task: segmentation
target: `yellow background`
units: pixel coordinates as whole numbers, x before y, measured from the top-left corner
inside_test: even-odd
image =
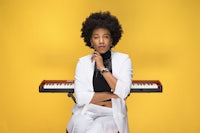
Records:
[[[74,71],[78,58],[93,51],[85,46],[80,36],[81,23],[91,12],[108,10],[119,18],[124,30],[123,36],[120,42],[113,50],[123,52],[129,54],[133,63],[134,75],[134,79],[156,79],[160,80],[163,86],[163,93],[137,93],[132,94],[127,101],[128,109],[129,124],[131,133],[200,133],[200,100],[199,96],[200,54],[200,0],[0,0],[0,70],[1,74],[0,85],[0,133],[65,133],[65,127],[71,116],[71,109],[74,104],[65,93],[60,94],[56,93],[38,93],[38,87],[41,81],[45,79],[73,79]]]

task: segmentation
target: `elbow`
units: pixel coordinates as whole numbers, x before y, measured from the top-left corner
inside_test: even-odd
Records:
[[[115,89],[115,91],[113,93],[122,99],[125,99],[130,93],[130,87],[126,87],[128,88],[119,88]]]
[[[82,106],[86,104],[89,104],[90,103],[93,96],[94,95],[93,92],[87,93],[89,92],[82,92],[80,93],[76,93],[76,102],[77,106]]]
[[[118,84],[117,84],[115,89],[113,93],[120,97],[120,98],[125,99],[130,93],[131,88],[131,84],[129,83],[120,83]]]

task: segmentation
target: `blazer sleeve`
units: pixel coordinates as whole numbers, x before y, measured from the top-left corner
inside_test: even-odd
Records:
[[[86,61],[88,60],[83,59],[79,59],[79,60],[76,66],[75,77],[75,90],[76,102],[78,106],[83,106],[85,104],[89,104],[94,94],[92,83],[90,80],[91,75],[90,77],[89,73],[91,73],[91,68],[92,68],[88,63],[92,64],[91,63],[91,61],[89,60],[90,62]]]
[[[120,98],[124,99],[129,95],[132,83],[132,63],[130,57],[128,55],[124,54],[123,57],[121,54],[120,58],[118,57],[116,64],[112,64],[115,65],[117,65],[117,68],[115,69],[114,76],[116,76],[117,80],[117,83],[115,89],[114,94],[118,95]]]

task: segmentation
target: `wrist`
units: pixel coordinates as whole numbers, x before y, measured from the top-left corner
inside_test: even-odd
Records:
[[[101,68],[100,66],[98,70],[101,71],[105,68],[105,66],[101,66]]]
[[[105,67],[101,69],[100,73],[102,74],[106,72],[109,72],[109,69]]]

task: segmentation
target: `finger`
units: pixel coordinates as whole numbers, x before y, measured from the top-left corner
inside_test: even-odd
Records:
[[[91,58],[92,63],[94,60],[95,62],[95,60],[97,56],[96,54],[93,54]]]
[[[91,57],[91,62],[95,61],[94,56]]]
[[[96,51],[94,51],[94,54],[99,55],[100,55],[100,53]]]

